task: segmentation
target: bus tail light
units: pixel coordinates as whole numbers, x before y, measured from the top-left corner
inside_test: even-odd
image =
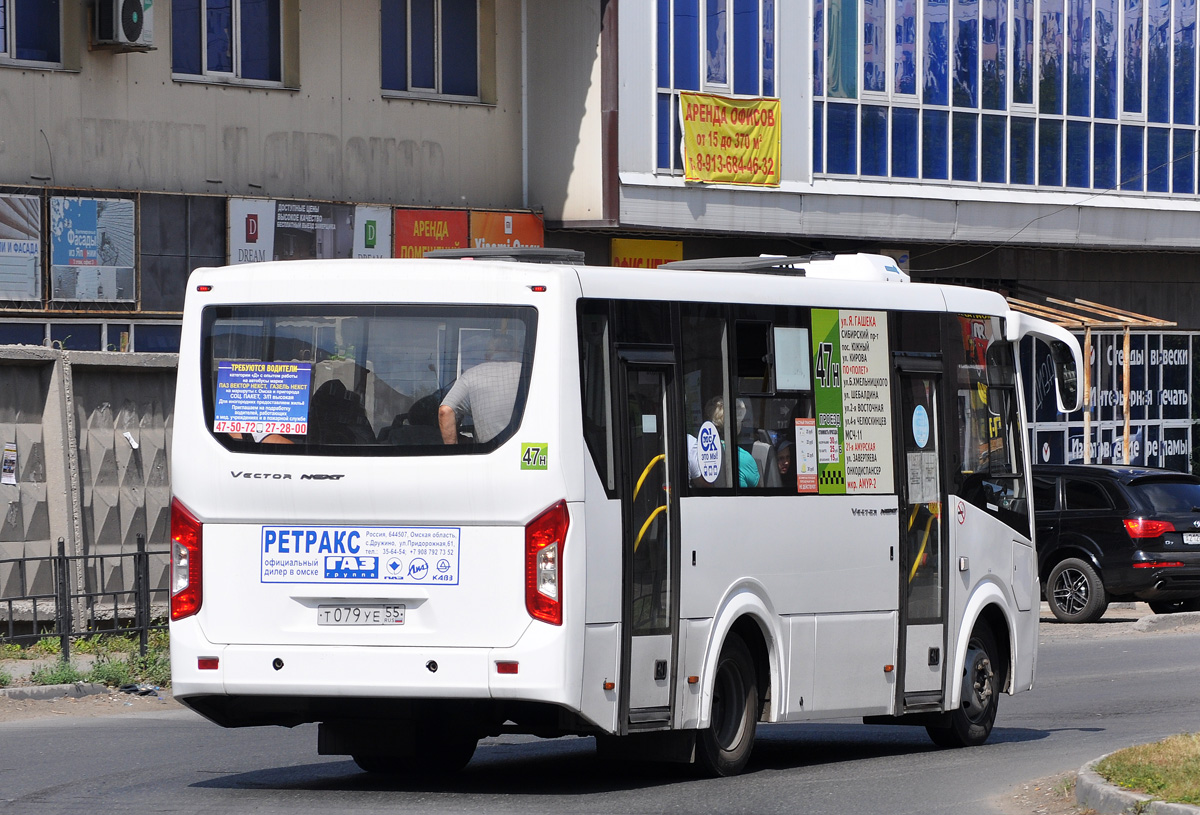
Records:
[[[564,499],[550,507],[529,523],[525,527],[526,575],[526,604],[528,613],[534,618],[556,625],[562,625],[562,580],[561,563],[569,519],[567,505]]]
[[[170,608],[172,621],[179,620],[195,614],[200,610],[202,599],[202,573],[201,566],[202,524],[174,497],[171,504],[171,587]]]

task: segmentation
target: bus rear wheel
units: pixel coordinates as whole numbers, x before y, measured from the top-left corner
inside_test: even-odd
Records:
[[[759,710],[757,678],[753,659],[747,647],[739,636],[731,634],[724,645],[718,662],[714,683],[709,727],[699,732],[697,740],[696,759],[700,768],[705,774],[715,777],[731,776],[740,773],[748,761],[753,747]]]
[[[961,687],[961,702],[959,708],[947,714],[945,725],[927,726],[927,731],[932,740],[941,747],[961,747],[982,745],[987,739],[993,727],[997,711],[1000,686],[997,658],[998,651],[992,631],[984,624],[974,630],[968,644]]]

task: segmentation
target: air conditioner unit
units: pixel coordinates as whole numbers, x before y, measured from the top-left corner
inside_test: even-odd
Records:
[[[95,44],[115,47],[115,50],[150,50],[153,46],[153,0],[96,0],[94,17],[95,29]]]

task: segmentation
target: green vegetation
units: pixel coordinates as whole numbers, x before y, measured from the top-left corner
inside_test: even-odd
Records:
[[[146,656],[139,655],[138,637],[127,632],[115,633],[98,633],[73,640],[71,646],[72,655],[78,654],[96,657],[90,669],[84,670],[72,663],[59,660],[53,664],[36,668],[29,676],[29,681],[36,685],[68,684],[81,681],[95,682],[113,687],[136,684],[146,684],[158,687],[170,686],[169,633],[163,629],[149,632]],[[45,637],[33,645],[23,648],[14,643],[0,643],[0,659],[40,659],[61,654],[60,642],[57,638]],[[10,684],[14,680],[11,674],[0,669],[0,688]]]
[[[126,634],[97,633],[73,641],[71,647],[73,653],[90,654],[101,656],[114,653],[132,653],[138,649],[138,640],[133,636]]]
[[[102,658],[96,662],[86,676],[88,681],[106,685],[112,687],[119,687],[124,685],[133,684],[135,680],[132,668],[128,660],[115,660],[107,658]]]
[[[67,662],[59,662],[34,669],[30,675],[30,681],[36,685],[48,685],[68,684],[84,681],[84,674],[73,665]]]
[[[1097,772],[1108,781],[1120,787],[1144,793],[1167,802],[1200,805],[1200,734],[1181,734],[1150,744],[1131,747],[1112,754],[1099,763],[1096,768]]]
[[[26,658],[36,658],[61,654],[61,642],[59,638],[55,637],[43,637],[36,643],[27,649]]]

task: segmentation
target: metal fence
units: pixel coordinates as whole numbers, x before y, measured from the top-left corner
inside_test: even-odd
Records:
[[[144,537],[138,534],[136,552],[67,556],[64,538],[58,538],[57,555],[45,557],[0,559],[0,572],[7,567],[16,570],[19,595],[0,597],[0,623],[5,626],[5,642],[32,644],[44,638],[59,637],[62,660],[70,659],[71,638],[101,633],[138,634],[141,655],[146,655],[150,631],[167,629],[167,621],[156,622],[156,607],[164,617],[169,606],[169,588],[151,586],[150,561],[151,556],[169,556],[169,550],[147,550]],[[95,588],[96,575],[108,574],[132,561],[134,574],[131,588],[111,589]],[[38,593],[30,590],[29,572],[48,562],[51,568],[53,591]],[[83,572],[82,591],[72,590],[71,574]]]

